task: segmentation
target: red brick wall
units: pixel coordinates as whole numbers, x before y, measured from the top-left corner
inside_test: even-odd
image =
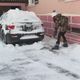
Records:
[[[52,35],[53,37],[54,31],[54,23],[52,17],[49,15],[39,15],[40,19],[42,20],[45,31],[45,34],[51,37]],[[72,32],[67,32],[66,36],[68,41],[71,43],[80,43],[80,33],[73,32],[71,31]],[[69,22],[71,29],[74,28],[80,29],[80,16],[68,16],[69,18]]]
[[[54,32],[54,26],[53,28],[54,23],[53,25],[53,20],[51,16],[47,15],[45,15],[47,16],[41,15],[39,16],[43,23],[43,26],[45,30],[45,34],[49,36],[52,36]]]

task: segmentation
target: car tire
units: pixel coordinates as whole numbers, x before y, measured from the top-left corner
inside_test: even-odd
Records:
[[[9,34],[4,34],[4,31],[2,34],[2,40],[5,44],[9,44],[10,42],[10,38]]]
[[[39,37],[41,42],[44,38],[44,35],[40,36]]]
[[[6,44],[13,44],[15,47],[15,43],[12,43],[11,36],[9,33],[5,34],[4,33],[3,31],[2,37],[2,41]]]
[[[1,38],[3,42],[4,36],[4,31],[2,29],[1,34]]]
[[[7,38],[5,34],[3,35],[3,39],[2,39],[5,44],[7,44]]]

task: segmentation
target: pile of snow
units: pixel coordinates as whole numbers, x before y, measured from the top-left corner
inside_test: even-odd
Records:
[[[22,57],[26,58],[25,57],[22,53],[18,53],[18,51],[14,49],[16,48],[12,45],[4,45],[4,44],[0,42],[1,46],[0,47],[0,63],[7,63],[5,64],[10,63],[12,63],[10,62],[16,58],[24,58]]]
[[[48,45],[54,46],[56,41],[54,38],[50,38],[46,36],[45,36],[44,40],[41,42],[37,42],[33,44],[29,45],[25,45],[21,46],[17,45],[15,47],[12,45],[6,45],[1,42],[0,43],[0,79],[3,80],[80,80],[80,45],[78,44],[69,44],[69,47],[67,48],[62,47],[60,50],[58,50],[59,53],[52,52],[47,49],[44,49],[44,46],[50,46]]]
[[[60,53],[64,53],[65,55],[69,55],[68,56],[80,61],[80,44],[75,43],[71,44],[67,44],[70,46],[66,48],[62,47],[62,43],[63,44],[61,41],[60,45],[61,49],[59,51]],[[46,44],[44,45],[48,44],[46,45],[54,46],[56,42],[56,39],[48,37],[49,36],[45,36],[44,41]]]
[[[70,56],[75,59],[80,61],[80,45],[79,44],[75,44],[73,45],[74,47],[70,52]]]

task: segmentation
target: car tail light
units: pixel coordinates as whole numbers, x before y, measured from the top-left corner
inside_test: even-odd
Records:
[[[13,25],[8,25],[7,28],[9,30],[11,30],[15,28],[15,26]]]

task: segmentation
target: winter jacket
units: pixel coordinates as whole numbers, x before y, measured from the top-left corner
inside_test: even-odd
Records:
[[[60,15],[62,14],[58,14],[52,18],[54,19],[53,20],[55,24],[55,30],[57,30],[59,32],[66,32],[68,30],[69,24],[68,17],[64,16]]]

